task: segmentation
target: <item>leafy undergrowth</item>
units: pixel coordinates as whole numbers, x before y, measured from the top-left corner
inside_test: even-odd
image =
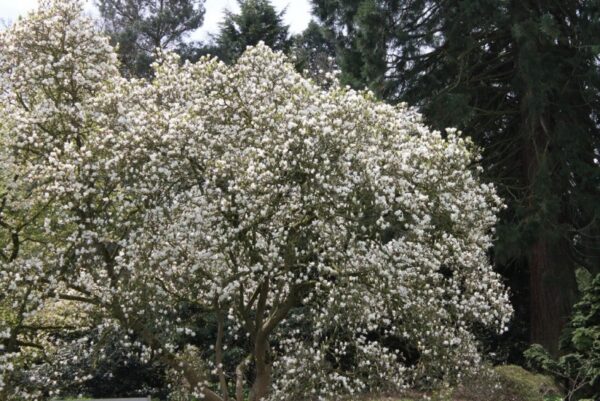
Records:
[[[392,397],[379,397],[363,399],[357,399],[351,401],[426,401],[424,400],[431,401],[492,401],[505,400],[524,401],[527,399],[521,398],[508,398],[490,399],[483,396],[477,399],[469,398],[467,399],[463,398],[459,395],[446,396],[440,397],[430,396],[423,394],[419,395]],[[563,401],[564,397],[560,395],[549,395],[545,396],[540,396],[539,401]]]
[[[415,398],[413,397],[409,398],[405,397],[395,398],[388,398],[390,397],[382,398],[375,398],[368,401],[420,401],[427,398],[423,396],[418,396]],[[553,396],[545,396],[540,400],[547,401],[562,401],[564,397],[557,395]],[[464,401],[464,399],[451,397],[453,398],[447,398],[443,401]],[[481,401],[491,401],[483,398],[482,397]]]
[[[496,366],[487,373],[482,373],[474,377],[465,380],[464,384],[454,389],[448,389],[442,393],[430,394],[415,392],[409,392],[395,396],[382,396],[354,399],[345,401],[419,401],[423,400],[438,401],[560,401],[564,398],[559,388],[551,377],[530,372],[517,365]]]
[[[340,399],[337,401],[472,401],[561,401],[565,398],[552,378],[541,374],[537,374],[515,365],[503,365],[481,372],[476,376],[464,380],[464,384],[454,389],[448,389],[442,392],[434,393],[427,393],[409,390],[401,394],[392,395],[364,396]],[[63,401],[76,401],[87,400],[84,398],[78,399],[67,399]],[[162,401],[154,397],[152,401]]]

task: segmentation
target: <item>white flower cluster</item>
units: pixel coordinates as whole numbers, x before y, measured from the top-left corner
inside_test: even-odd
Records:
[[[428,383],[452,380],[481,361],[472,329],[475,324],[505,330],[511,311],[506,290],[486,258],[500,202],[492,186],[481,183],[473,166],[477,156],[470,142],[454,132],[432,132],[420,123],[420,115],[403,105],[394,107],[375,101],[370,94],[335,86],[325,90],[298,75],[282,56],[261,45],[249,49],[233,67],[210,58],[181,65],[176,55],[165,54],[156,65],[153,82],[120,78],[114,51],[83,14],[80,2],[71,0],[42,1],[40,9],[0,34],[0,263],[0,314],[8,316],[0,322],[0,391],[16,397],[43,396],[43,391],[28,394],[10,381],[24,354],[41,363],[30,350],[43,350],[48,358],[64,356],[64,331],[116,327],[132,335],[122,345],[139,349],[142,361],[157,358],[182,374],[192,390],[209,400],[220,401],[229,388],[249,386],[252,399],[328,398],[335,395],[400,388],[417,380]],[[192,309],[220,317],[213,351],[195,354],[209,359],[197,365],[182,357],[186,339],[194,338]],[[231,344],[247,349],[234,373],[223,368],[222,353]]]

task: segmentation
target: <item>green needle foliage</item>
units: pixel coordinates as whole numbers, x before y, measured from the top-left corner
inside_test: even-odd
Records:
[[[307,27],[301,34],[297,35],[293,39],[293,44],[291,52],[295,60],[296,69],[321,84],[327,85],[328,77],[328,73],[333,73],[336,68],[335,61],[335,43],[324,28],[314,21],[311,21]]]
[[[148,76],[150,72],[150,65],[154,58],[155,49],[172,50],[180,47],[187,48],[184,42],[186,35],[200,27],[203,23],[205,11],[204,6],[205,0],[97,0],[97,4],[106,29],[113,42],[119,45],[119,57],[123,67],[123,72],[128,76]]]
[[[216,38],[217,55],[225,62],[230,63],[236,60],[245,51],[246,47],[256,45],[261,41],[274,50],[287,51],[291,45],[287,26],[282,22],[285,11],[277,12],[269,0],[237,0],[241,10],[237,14],[227,9],[224,21],[220,25],[220,30]]]

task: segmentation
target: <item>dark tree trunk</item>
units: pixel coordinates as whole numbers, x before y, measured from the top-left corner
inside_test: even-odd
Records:
[[[541,237],[531,245],[529,251],[530,291],[530,328],[531,342],[540,344],[552,354],[557,356],[560,334],[569,318],[571,309],[575,296],[574,267],[570,259],[568,245],[564,240],[552,241]]]
[[[255,345],[254,357],[256,373],[254,382],[251,390],[250,397],[250,401],[259,401],[264,399],[268,395],[271,383],[271,367],[269,359],[268,350],[269,346],[267,340],[261,335],[259,335]]]
[[[557,120],[563,117],[554,98],[557,94],[547,89],[550,85],[548,79],[558,79],[547,71],[540,71],[548,53],[556,50],[555,45],[533,28],[544,11],[537,0],[514,0],[512,4],[513,25],[519,28],[513,33],[516,43],[516,78],[515,87],[519,88],[521,124],[523,176],[525,190],[523,207],[527,209],[525,217],[522,221],[524,233],[529,275],[530,305],[530,342],[540,344],[554,355],[558,355],[560,335],[570,316],[571,308],[576,298],[575,266],[571,254],[571,243],[569,231],[564,228],[570,225],[566,212],[569,182],[565,182],[565,175],[556,174],[565,170],[564,160],[557,130]]]
[[[544,117],[532,116],[525,108],[523,125],[525,141],[523,162],[527,186],[528,208],[527,224],[532,236],[526,250],[529,274],[530,306],[530,342],[543,345],[552,355],[558,355],[559,341],[561,332],[569,318],[571,308],[576,298],[575,266],[571,257],[569,239],[558,229],[564,222],[561,210],[551,213],[542,209],[545,203],[543,199],[558,195],[552,193],[552,160],[552,140],[548,126],[544,122]],[[530,89],[524,99],[526,105],[532,91]]]

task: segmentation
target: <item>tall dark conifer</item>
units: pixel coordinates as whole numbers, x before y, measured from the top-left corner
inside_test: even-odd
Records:
[[[233,62],[242,54],[246,47],[255,45],[261,41],[275,50],[287,51],[291,45],[291,40],[288,33],[288,26],[283,23],[283,15],[285,11],[277,12],[269,0],[238,0],[240,8],[239,14],[228,10],[224,20],[220,25],[220,30],[215,39],[215,43],[218,55],[222,59],[227,62]]]
[[[368,86],[381,97],[391,101],[407,101],[422,108],[428,123],[440,128],[451,126],[460,128],[483,148],[485,165],[490,178],[497,184],[509,207],[502,217],[494,253],[498,266],[510,279],[516,294],[518,318],[529,320],[530,338],[556,353],[560,331],[566,321],[575,298],[574,267],[581,265],[597,270],[600,266],[600,167],[598,163],[600,142],[600,0],[312,0],[315,14],[336,35],[339,61],[345,82],[358,87]],[[519,294],[527,298],[527,307],[521,308]],[[528,275],[527,285],[519,280],[524,271]]]
[[[327,31],[321,26],[314,21],[311,21],[305,30],[294,37],[291,52],[294,59],[297,70],[305,74],[320,84],[327,85],[327,74],[336,71],[335,56],[335,43],[329,36]]]
[[[149,74],[154,52],[157,48],[164,50],[170,50],[179,49],[185,52],[191,51],[190,45],[184,42],[186,35],[202,26],[205,11],[204,6],[205,0],[96,0],[101,15],[106,29],[115,43],[119,44],[119,54],[123,67],[123,71],[126,75],[137,76],[145,76]]]

